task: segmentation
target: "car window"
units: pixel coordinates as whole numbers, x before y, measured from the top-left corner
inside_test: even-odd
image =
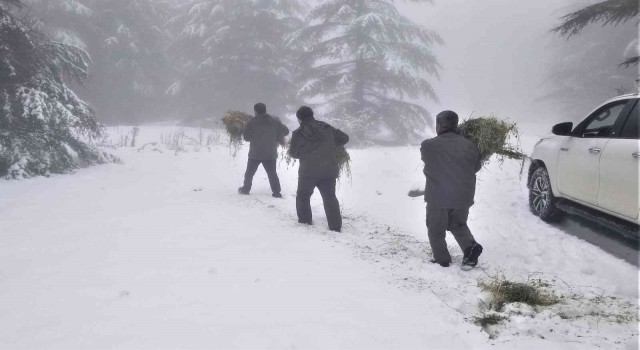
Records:
[[[615,102],[604,107],[599,110],[590,117],[582,132],[582,137],[608,137],[611,133],[616,122],[621,113],[626,106],[627,100]]]
[[[625,138],[631,138],[640,139],[640,129],[639,125],[640,115],[640,101],[634,107],[629,116],[621,132],[620,137]]]

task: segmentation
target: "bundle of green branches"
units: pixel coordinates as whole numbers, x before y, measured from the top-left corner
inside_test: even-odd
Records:
[[[231,110],[227,110],[224,115],[222,121],[229,136],[229,142],[235,156],[242,143],[243,135],[245,128],[247,124],[251,119],[251,115],[239,111]]]
[[[516,123],[510,123],[492,116],[486,117],[472,118],[465,121],[459,125],[459,130],[460,134],[471,141],[479,147],[482,164],[487,162],[491,156],[495,154],[501,157],[501,161],[505,158],[523,160],[527,157],[521,152],[518,145],[513,145],[511,142],[518,139],[518,131]]]
[[[521,152],[518,144],[512,144],[512,142],[517,141],[519,136],[516,123],[510,123],[492,116],[486,117],[471,118],[462,122],[457,128],[460,134],[478,146],[480,153],[481,162],[483,165],[487,163],[493,154],[500,156],[499,160],[503,162],[504,158],[522,160],[521,173],[524,168],[524,160],[528,157]],[[408,197],[418,197],[424,195],[424,190],[414,189],[408,192]]]
[[[351,178],[351,160],[350,156],[348,152],[344,146],[337,148],[336,153],[336,158],[338,163],[339,171],[339,178],[342,178],[344,175]],[[291,157],[288,152],[290,145],[290,140],[283,140],[280,144],[281,148],[280,153],[281,159],[285,161],[287,167],[292,166],[296,163],[296,159]]]
[[[289,151],[288,153],[290,147],[291,141],[290,139],[284,139],[280,141],[279,142],[280,148],[279,153],[280,159],[285,161],[287,167],[295,165],[296,161],[297,160],[293,158],[289,155]]]
[[[344,146],[337,148],[336,157],[338,163],[339,169],[339,178],[345,175],[351,179],[351,160],[350,155]]]

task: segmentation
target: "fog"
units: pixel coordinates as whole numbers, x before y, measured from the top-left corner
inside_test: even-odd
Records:
[[[323,1],[135,0],[127,2],[88,0],[24,0],[28,7],[20,15],[39,17],[44,30],[52,39],[85,49],[92,59],[85,84],[67,82],[78,95],[94,107],[97,119],[107,125],[171,122],[200,126],[214,126],[228,109],[250,112],[254,102],[266,102],[273,114],[290,118],[300,104],[312,104],[318,115],[350,131],[358,139],[389,143],[415,142],[432,133],[433,118],[440,110],[453,109],[463,118],[492,114],[531,128],[549,129],[554,122],[578,120],[607,98],[636,89],[637,66],[619,67],[627,51],[638,51],[628,44],[638,37],[637,17],[617,25],[590,24],[579,34],[567,39],[552,31],[563,15],[598,1],[590,0],[517,1],[513,0],[469,0],[389,1],[405,16],[439,35],[443,43],[434,36],[421,34],[390,12],[385,13],[364,1]],[[382,42],[391,38],[403,37],[402,47]],[[350,36],[344,28],[353,25],[361,34]],[[328,17],[338,24],[331,28],[321,28]],[[338,39],[332,48],[324,40],[332,36]],[[392,27],[382,19],[392,18]]]
[[[597,62],[598,68],[607,72],[608,76],[619,75],[615,82],[606,83],[595,80],[595,73],[590,77],[586,67],[594,64],[576,60],[570,63],[576,67],[585,66],[584,81],[592,83],[591,88],[585,84],[584,90],[595,90],[590,99],[578,100],[567,97],[568,107],[563,105],[561,96],[557,99],[542,99],[546,95],[553,92],[554,87],[550,80],[569,45],[599,45],[614,37],[622,37],[629,43],[637,34],[636,20],[616,27],[603,27],[597,23],[587,27],[581,35],[566,39],[551,31],[559,22],[561,16],[596,1],[555,0],[533,1],[489,0],[481,1],[449,0],[436,1],[433,5],[417,4],[405,4],[400,8],[415,21],[438,32],[444,39],[445,45],[435,48],[436,54],[443,68],[435,87],[440,99],[440,105],[430,105],[431,110],[450,109],[458,111],[461,116],[494,114],[499,117],[511,119],[537,131],[550,130],[550,125],[555,122],[577,120],[608,98],[618,94],[617,88],[631,93],[637,74],[637,67],[619,68],[625,46],[619,47],[620,52],[613,52],[608,61]]]

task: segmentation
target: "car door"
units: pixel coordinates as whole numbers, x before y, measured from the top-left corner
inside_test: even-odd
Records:
[[[558,188],[561,195],[592,205],[596,206],[600,180],[599,166],[601,154],[611,137],[615,132],[614,128],[629,100],[619,100],[607,104],[599,108],[588,117],[573,130],[572,136],[567,138],[561,147],[558,158]]]
[[[598,197],[598,206],[604,209],[631,219],[637,219],[640,208],[639,202],[640,150],[640,130],[639,126],[640,114],[640,104],[637,99],[633,101],[632,110],[624,121],[617,136],[610,140],[602,153],[600,163],[600,183]]]

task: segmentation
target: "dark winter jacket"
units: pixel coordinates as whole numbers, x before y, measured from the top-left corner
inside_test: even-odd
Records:
[[[260,160],[273,160],[277,159],[277,152],[278,142],[282,140],[289,134],[289,130],[280,120],[265,113],[257,116],[251,119],[246,126],[243,135],[245,140],[250,142],[249,159]]]
[[[349,140],[348,135],[326,123],[314,120],[302,122],[300,127],[293,132],[289,152],[290,156],[300,160],[299,172],[299,176],[312,176],[318,178],[337,178],[339,173],[339,169],[336,157],[337,148],[345,145]]]
[[[473,206],[476,183],[476,174],[481,168],[480,155],[479,150],[475,144],[455,132],[450,131],[441,134],[434,138],[423,141],[421,147],[421,157],[425,164],[424,173],[426,177],[425,200],[432,207],[453,209]]]

